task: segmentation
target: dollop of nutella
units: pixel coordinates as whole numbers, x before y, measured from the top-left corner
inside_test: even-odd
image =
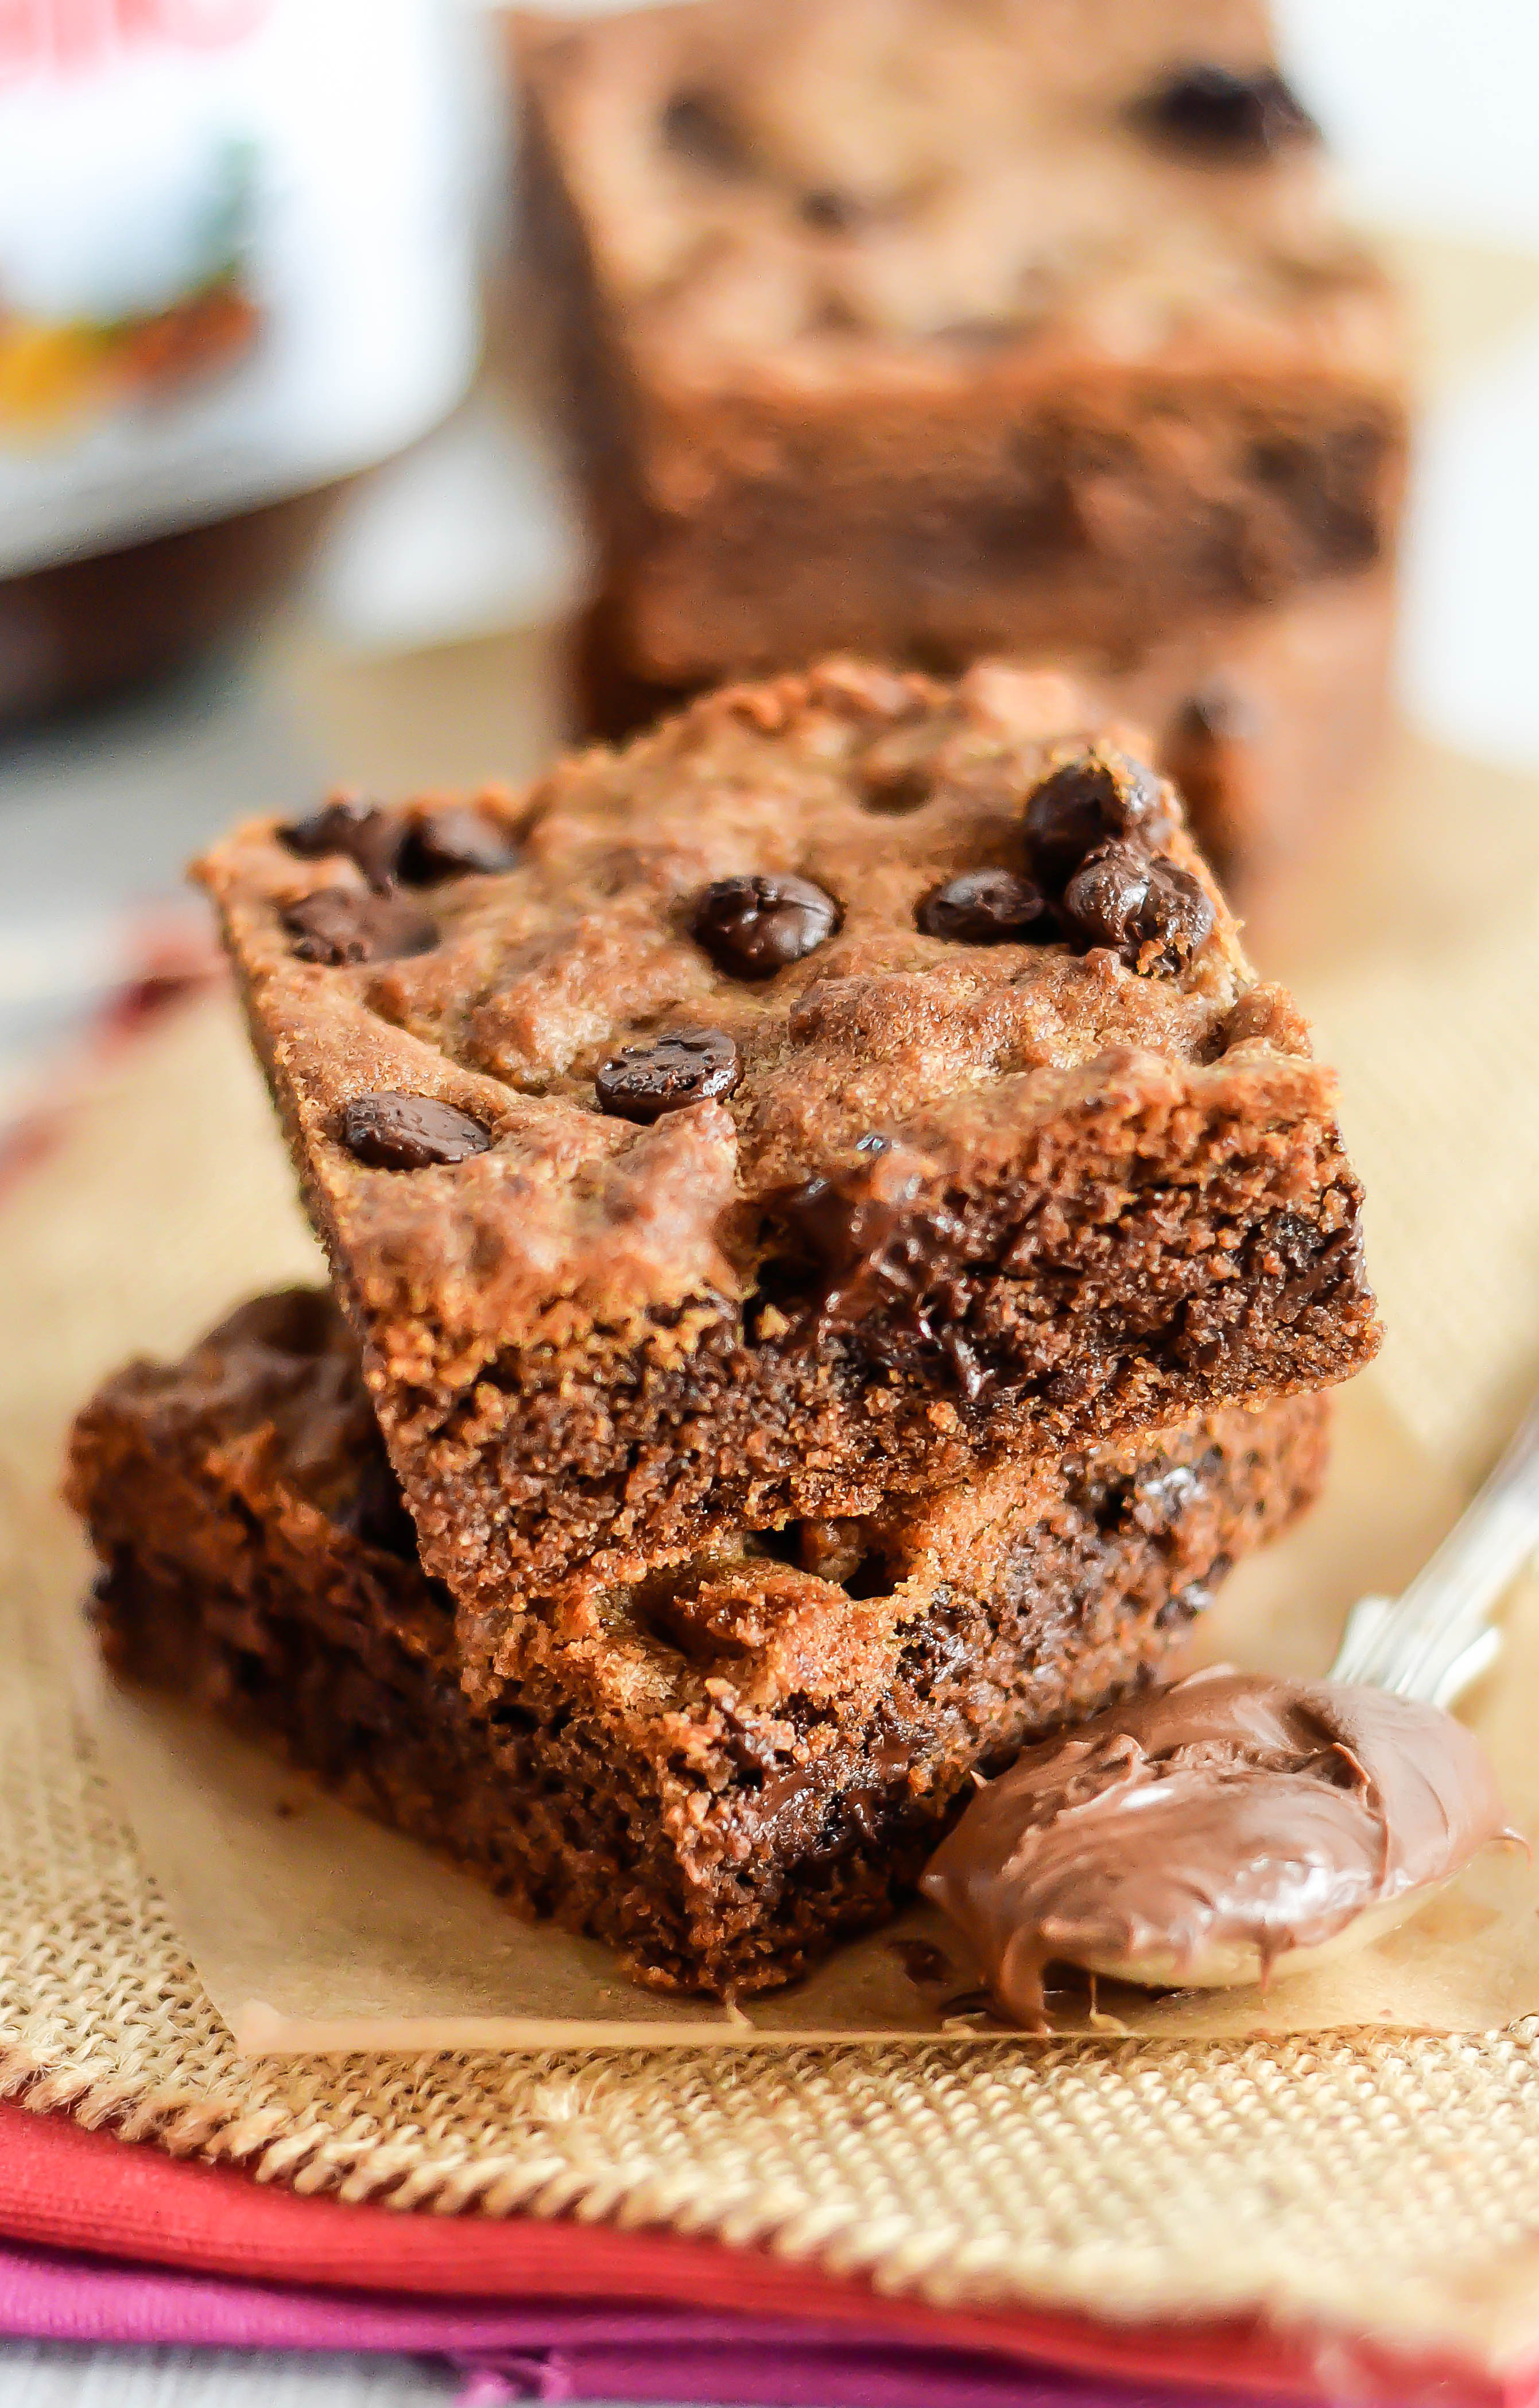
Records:
[[[1047,2030],[1043,1973],[1056,1960],[1113,1971],[1121,1964],[1159,1967],[1154,1981],[1180,1985],[1217,1956],[1249,1957],[1262,1980],[1290,1951],[1323,1945],[1363,1914],[1448,1879],[1488,1843],[1510,1837],[1493,1775],[1475,1735],[1443,1711],[1367,1685],[1300,1682],[1218,1667],[1104,1712],[1066,1736],[1030,1746],[1002,1776],[983,1786],[929,1864],[920,1886],[973,1943],[999,2009],[1026,2028]]]

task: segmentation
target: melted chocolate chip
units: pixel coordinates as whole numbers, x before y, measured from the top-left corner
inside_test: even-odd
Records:
[[[926,934],[954,941],[979,944],[1005,941],[1045,942],[1059,934],[1044,895],[1033,882],[1007,869],[992,868],[962,875],[928,892],[915,912],[918,925]]]
[[[605,1112],[642,1124],[650,1124],[665,1113],[706,1099],[719,1099],[733,1093],[742,1075],[737,1045],[727,1032],[709,1028],[687,1028],[668,1033],[646,1044],[624,1048],[601,1067],[594,1081],[599,1103]]]
[[[1269,66],[1244,73],[1212,64],[1196,64],[1182,70],[1139,103],[1134,114],[1148,132],[1176,147],[1217,161],[1261,161],[1298,142],[1318,139],[1319,128],[1278,71]]]
[[[412,819],[401,847],[396,874],[406,883],[424,886],[454,876],[496,874],[513,867],[517,850],[508,834],[477,810],[468,807],[451,807],[420,813]]]
[[[662,134],[664,147],[692,165],[725,177],[740,177],[750,171],[749,147],[726,103],[714,93],[698,88],[677,91],[667,103],[662,116]]]
[[[1049,895],[1059,895],[1092,848],[1115,838],[1154,850],[1167,838],[1174,823],[1164,789],[1151,769],[1109,747],[1094,746],[1060,762],[1028,796],[1023,825],[1034,871]]]
[[[435,921],[402,899],[352,888],[336,887],[319,890],[285,907],[281,916],[285,929],[295,940],[291,950],[300,960],[335,967],[412,957],[435,949],[440,936]]]
[[[376,892],[386,893],[393,883],[405,829],[401,815],[347,797],[335,797],[317,812],[278,829],[278,837],[290,852],[306,859],[339,854],[351,859]]]
[[[811,953],[835,932],[842,919],[838,905],[820,887],[804,879],[787,875],[749,874],[727,878],[707,886],[698,899],[691,924],[694,938],[721,970],[739,979],[762,980]]]
[[[955,1274],[961,1266],[963,1233],[961,1222],[944,1204],[921,1202],[919,1175],[905,1168],[889,1148],[878,1143],[865,1150],[863,1162],[828,1178],[811,1180],[780,1199],[780,1216],[824,1268],[828,1282],[810,1335],[860,1327],[868,1347],[881,1355],[890,1340],[918,1339],[950,1365],[965,1393],[977,1394],[987,1375],[979,1372],[964,1341],[947,1321],[961,1301]]]
[[[1099,846],[1068,883],[1060,909],[1066,932],[1081,948],[1110,947],[1132,968],[1143,974],[1181,969],[1190,961],[1213,930],[1213,905],[1196,880],[1172,861],[1124,842]]]
[[[491,1148],[491,1132],[470,1115],[437,1098],[397,1091],[386,1091],[359,1096],[347,1105],[342,1119],[341,1140],[356,1159],[371,1167],[401,1170],[460,1163]]]

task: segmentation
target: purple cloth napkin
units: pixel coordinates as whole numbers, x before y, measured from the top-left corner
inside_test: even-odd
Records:
[[[987,2353],[896,2344],[846,2326],[726,2316],[687,2310],[392,2301],[135,2268],[41,2249],[0,2243],[0,2334],[89,2344],[395,2353],[448,2358],[464,2373],[463,2408],[523,2400],[765,2403],[765,2408],[1172,2408],[1172,2393],[1080,2381],[1016,2365]],[[1220,2395],[1207,2393],[1206,2408],[1219,2408]]]

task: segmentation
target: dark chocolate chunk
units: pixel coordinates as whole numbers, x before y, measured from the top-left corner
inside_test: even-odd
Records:
[[[692,165],[726,177],[742,177],[752,168],[749,146],[726,102],[704,89],[685,89],[675,93],[666,104],[662,116],[662,132],[664,147]]]
[[[342,1141],[358,1160],[371,1167],[401,1170],[460,1163],[489,1149],[493,1141],[489,1131],[470,1115],[435,1097],[386,1090],[354,1098],[344,1111],[341,1132]]]
[[[921,1201],[921,1178],[890,1148],[878,1142],[865,1149],[862,1163],[827,1178],[809,1181],[779,1199],[780,1215],[826,1272],[827,1282],[813,1326],[815,1334],[876,1323],[867,1340],[880,1347],[888,1337],[916,1339],[939,1352],[966,1393],[978,1393],[984,1377],[961,1335],[948,1326],[956,1306],[963,1232],[961,1222],[943,1203]]]
[[[1110,842],[1096,849],[1068,883],[1060,909],[1066,933],[1082,948],[1109,947],[1131,968],[1143,974],[1179,970],[1190,961],[1213,930],[1213,905],[1196,879],[1164,856],[1148,854],[1136,845]]]
[[[336,853],[351,859],[376,892],[386,893],[393,883],[406,824],[400,814],[345,796],[335,796],[314,814],[278,828],[278,839],[292,852],[304,858],[319,858]]]
[[[281,916],[284,927],[295,940],[292,949],[297,959],[334,967],[411,957],[435,949],[440,934],[433,919],[401,898],[348,887],[322,888],[284,907]]]
[[[978,944],[1005,941],[1045,942],[1059,933],[1045,896],[1033,882],[1005,868],[991,868],[961,875],[932,890],[921,899],[915,916],[922,933],[955,941]]]
[[[400,851],[397,874],[404,882],[421,886],[458,876],[497,874],[512,867],[518,852],[509,835],[477,809],[461,806],[420,812],[411,819]]]
[[[1296,143],[1318,139],[1318,124],[1276,69],[1268,65],[1243,73],[1214,64],[1195,64],[1181,70],[1136,105],[1135,117],[1150,133],[1175,146],[1215,161],[1260,162]]]
[[[720,1099],[734,1092],[742,1075],[738,1048],[730,1035],[719,1029],[691,1027],[670,1032],[642,1045],[625,1048],[600,1067],[595,1082],[598,1101],[606,1113],[648,1125],[666,1112],[707,1099]]]
[[[722,879],[706,887],[697,901],[691,925],[694,938],[722,971],[744,980],[762,980],[811,953],[835,932],[841,920],[839,906],[819,885],[791,875],[748,874]]]
[[[1168,837],[1175,823],[1164,788],[1153,770],[1109,746],[1094,745],[1060,762],[1028,796],[1023,824],[1033,870],[1049,896],[1059,895],[1093,847],[1116,838],[1155,851]]]

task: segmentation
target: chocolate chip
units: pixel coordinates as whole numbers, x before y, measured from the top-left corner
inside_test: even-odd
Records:
[[[920,901],[916,913],[918,926],[926,934],[954,941],[979,944],[1005,941],[1045,942],[1059,934],[1043,893],[1033,882],[1006,869],[993,868],[964,874],[931,890]]]
[[[749,147],[725,102],[707,90],[685,89],[672,95],[662,115],[662,132],[664,147],[695,166],[727,177],[740,177],[750,171]]]
[[[1096,849],[1067,885],[1060,909],[1066,932],[1081,948],[1110,947],[1130,967],[1142,974],[1179,970],[1189,963],[1213,930],[1213,904],[1196,879],[1163,855],[1150,855],[1135,845],[1110,842]]]
[[[726,878],[707,886],[697,900],[691,924],[693,936],[720,969],[732,976],[750,980],[765,979],[819,947],[840,926],[840,907],[819,886],[795,876],[754,873]]]
[[[491,1148],[491,1133],[470,1115],[437,1098],[397,1091],[385,1091],[356,1097],[344,1109],[341,1140],[356,1159],[371,1167],[401,1170],[460,1163]]]
[[[1059,894],[1092,848],[1115,838],[1154,850],[1168,838],[1175,822],[1164,789],[1152,770],[1109,746],[1092,746],[1057,763],[1026,798],[1024,828],[1033,870],[1049,896]]]
[[[1318,139],[1319,127],[1275,68],[1267,66],[1242,73],[1217,64],[1198,63],[1183,69],[1136,105],[1135,116],[1151,133],[1176,146],[1218,160],[1261,161],[1300,141]]]
[[[742,1073],[736,1042],[724,1031],[708,1028],[677,1029],[643,1045],[625,1048],[600,1067],[595,1082],[598,1102],[606,1113],[642,1124],[650,1124],[667,1112],[703,1100],[722,1098],[735,1090]]]
[[[512,867],[518,851],[509,835],[477,809],[452,807],[413,815],[401,847],[396,874],[406,883],[423,885],[463,875],[493,875]]]
[[[778,1202],[782,1218],[827,1274],[814,1328],[822,1332],[873,1323],[938,1348],[942,1343],[933,1316],[948,1301],[942,1294],[962,1264],[962,1226],[944,1204],[922,1201],[919,1174],[890,1147],[879,1142],[862,1146],[862,1162],[829,1177],[813,1179],[788,1192]],[[947,1358],[956,1368],[951,1349],[944,1348]]]
[[[306,859],[339,854],[351,859],[376,892],[386,893],[393,883],[405,829],[400,814],[339,796],[305,819],[278,827],[278,838],[291,852]]]
[[[281,915],[284,927],[295,940],[291,950],[298,959],[334,967],[411,957],[435,949],[440,934],[433,919],[402,899],[338,886],[319,890],[285,907]]]

